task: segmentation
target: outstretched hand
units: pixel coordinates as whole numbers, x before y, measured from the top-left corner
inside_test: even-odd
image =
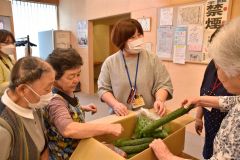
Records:
[[[97,112],[97,108],[95,104],[87,104],[89,105],[81,106],[82,110],[87,111],[87,112],[91,111],[92,113],[93,114]]]

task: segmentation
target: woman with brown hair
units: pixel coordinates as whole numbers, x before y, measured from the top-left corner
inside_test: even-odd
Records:
[[[82,58],[76,50],[69,48],[71,49],[56,49],[48,56],[47,60],[52,66],[56,72],[56,73],[53,91],[55,95],[52,99],[47,107],[45,107],[45,123],[47,131],[48,139],[48,143],[50,154],[50,160],[63,159],[69,159],[81,139],[107,134],[111,134],[116,136],[120,135],[123,129],[120,124],[112,124],[90,123],[85,123],[85,112],[89,111],[95,113],[97,110],[96,106],[91,104],[82,106],[74,92],[77,85],[80,81],[80,77],[81,67],[83,64]]]
[[[111,109],[111,112],[121,116],[127,115],[129,110],[133,110],[141,107],[148,108],[154,107],[156,114],[163,115],[165,111],[164,105],[165,101],[172,98],[173,89],[170,77],[165,67],[159,59],[156,54],[152,54],[145,50],[143,46],[144,44],[144,39],[143,30],[139,22],[134,19],[124,19],[115,24],[112,33],[112,41],[120,50],[107,58],[103,64],[101,70],[98,80],[98,93],[101,100],[108,104]]]
[[[0,96],[3,94],[4,90],[8,87],[9,83],[11,70],[13,66],[14,62],[13,57],[15,53],[16,48],[15,45],[15,39],[12,33],[9,31],[2,29],[0,31]]]

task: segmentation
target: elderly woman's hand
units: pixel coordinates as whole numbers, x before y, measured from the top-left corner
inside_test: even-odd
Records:
[[[97,108],[96,105],[92,104],[88,104],[90,105],[81,106],[81,109],[88,112],[91,111],[92,113],[93,114],[97,112]]]
[[[155,139],[149,146],[152,148],[155,154],[158,159],[159,160],[171,160],[169,159],[173,160],[171,159],[174,158],[173,154],[172,154],[164,143],[161,139]]]
[[[200,98],[198,97],[196,98],[187,98],[184,100],[183,101],[181,104],[183,106],[188,106],[192,104],[196,105],[194,106],[196,107],[200,106]]]
[[[109,124],[109,131],[112,135],[117,136],[119,136],[123,131],[124,130],[121,124]]]
[[[195,122],[195,130],[198,135],[201,135],[203,128],[203,123],[202,119],[196,119]]]

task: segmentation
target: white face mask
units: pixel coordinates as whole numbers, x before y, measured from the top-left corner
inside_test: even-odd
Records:
[[[130,42],[127,43],[128,48],[126,49],[125,49],[128,53],[133,54],[138,54],[143,48],[143,46],[142,46],[144,43],[144,38],[142,37],[140,38],[139,38]]]
[[[11,44],[5,46],[1,46],[1,51],[6,54],[10,55],[14,55],[16,51],[16,49],[15,45]]]
[[[53,93],[51,92],[47,93],[49,94],[41,95],[41,96],[37,93],[29,86],[27,87],[32,90],[39,98],[40,100],[36,103],[32,103],[28,101],[30,100],[27,100],[24,96],[24,98],[28,103],[29,108],[33,108],[38,109],[42,108],[48,105],[50,100],[53,98]]]

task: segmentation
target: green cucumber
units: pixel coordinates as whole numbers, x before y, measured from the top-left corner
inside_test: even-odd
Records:
[[[141,139],[136,139],[124,140],[118,141],[118,139],[115,143],[114,141],[114,145],[117,147],[130,146],[141,145],[139,144],[149,143],[153,141],[153,138],[139,138]]]
[[[148,148],[150,143],[146,143],[142,144],[133,146],[129,146],[119,147],[121,149],[126,153],[128,154],[137,153],[138,153]]]
[[[132,139],[128,138],[121,138],[116,140],[113,142],[114,147],[115,146],[120,146],[122,142],[127,141]]]
[[[161,118],[152,122],[152,123],[146,126],[142,129],[140,135],[142,136],[140,137],[145,137],[149,135],[149,133],[155,132],[154,131],[154,130],[167,123],[187,113],[192,109],[194,108],[194,106],[192,103],[191,105],[185,108],[183,107],[180,108]]]
[[[162,130],[155,131],[152,135],[152,137],[156,138],[160,138],[163,139],[167,137],[168,136],[168,132],[166,130],[162,129]]]

